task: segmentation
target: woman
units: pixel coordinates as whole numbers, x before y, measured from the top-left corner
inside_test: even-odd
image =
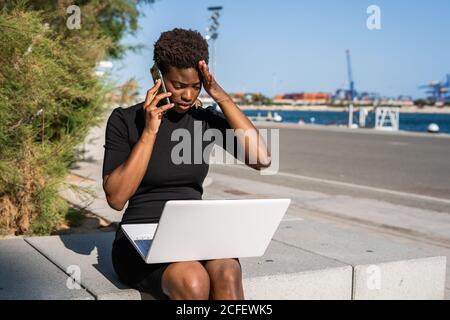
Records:
[[[245,155],[245,159],[257,159],[256,163],[247,165],[258,170],[270,166],[270,156],[264,142],[252,124],[215,80],[208,70],[208,44],[197,31],[175,29],[161,34],[154,47],[154,60],[160,69],[168,92],[164,94],[158,94],[159,82],[147,92],[145,102],[124,109],[116,107],[108,120],[105,143],[105,156],[103,166],[103,186],[108,203],[113,208],[119,211],[130,201],[120,223],[154,223],[159,221],[165,202],[169,200],[200,200],[203,192],[202,185],[209,168],[207,162],[175,164],[171,159],[172,149],[179,142],[170,140],[173,130],[183,128],[189,130],[192,138],[194,120],[201,122],[203,132],[209,128],[219,129],[226,139],[225,129],[243,129],[256,134],[249,137],[245,145],[241,134],[233,137]],[[119,226],[113,245],[112,254],[113,266],[121,281],[136,289],[153,294],[156,298],[185,299],[244,299],[241,269],[239,259],[225,259],[155,264],[146,264],[123,233]],[[221,108],[223,114],[210,107],[206,109],[199,107],[197,99],[202,86]],[[161,106],[161,101],[168,97],[171,103]],[[228,151],[236,157],[237,148]],[[203,149],[206,143],[202,141]]]

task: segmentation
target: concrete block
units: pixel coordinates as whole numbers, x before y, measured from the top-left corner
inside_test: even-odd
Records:
[[[243,271],[243,281],[245,298],[250,300],[281,299],[300,299],[323,300],[327,299],[340,300],[351,299],[352,283],[352,270],[351,266],[275,241],[272,241],[263,257],[240,259]]]
[[[95,299],[84,288],[76,286],[67,286],[67,283],[73,284],[72,280],[61,270],[22,239],[0,240],[0,300],[48,300],[53,299],[76,300]]]
[[[434,300],[440,300],[444,298],[445,282],[445,271],[446,257],[439,256],[435,257],[409,260],[394,261],[389,263],[384,263],[373,265],[359,265],[355,266],[354,279],[354,290],[353,299],[360,300],[376,300],[380,299],[391,300],[421,300],[425,299]]]
[[[114,271],[111,260],[111,250],[114,237],[114,232],[98,232],[100,233],[39,237],[32,237],[25,239],[33,246],[49,259],[61,268],[65,270],[72,265],[79,266],[81,273],[81,284],[86,288],[94,295],[96,299],[142,299],[141,295],[139,291],[129,288],[121,283],[118,279]]]
[[[243,281],[247,299],[351,299],[351,288],[352,270],[350,266],[283,244],[272,242],[264,256],[260,258],[249,258],[241,259],[243,270]],[[114,236],[113,231],[103,233],[27,238],[29,242],[61,268],[66,268],[71,265],[79,265],[81,272],[81,283],[98,299],[152,299],[152,296],[128,288],[119,282],[114,272],[111,262],[111,246]]]
[[[349,228],[337,226],[305,219],[304,221],[290,221],[282,222],[274,238],[279,241],[350,265],[354,267],[353,288],[353,299],[443,299],[444,295],[446,264],[446,257],[434,256],[423,249],[386,240],[380,235],[375,235]]]

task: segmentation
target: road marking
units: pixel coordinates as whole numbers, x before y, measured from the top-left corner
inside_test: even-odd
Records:
[[[450,206],[450,200],[446,199],[412,193],[409,193],[398,191],[367,186],[325,179],[311,177],[289,173],[282,172],[278,172],[275,176],[281,176],[299,179],[302,180],[317,182],[331,185],[344,187],[353,188],[382,193],[409,198],[419,199],[423,200],[439,202]],[[254,171],[254,169],[247,168],[241,165],[224,165],[228,167],[238,168],[242,170]]]
[[[410,144],[406,142],[394,141],[389,141],[388,143],[389,145],[398,146],[407,146]]]

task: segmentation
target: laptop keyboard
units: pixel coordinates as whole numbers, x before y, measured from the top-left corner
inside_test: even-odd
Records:
[[[150,238],[146,238],[148,239],[138,239],[134,240],[135,243],[141,252],[143,256],[146,256],[150,249],[152,243],[152,239]]]

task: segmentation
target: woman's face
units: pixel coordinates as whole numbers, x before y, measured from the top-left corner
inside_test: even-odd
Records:
[[[200,77],[198,71],[194,68],[181,69],[174,67],[170,67],[168,71],[163,76],[167,91],[173,93],[170,98],[171,102],[176,104],[173,108],[176,112],[181,113],[187,112],[197,99],[200,93],[202,86]]]

